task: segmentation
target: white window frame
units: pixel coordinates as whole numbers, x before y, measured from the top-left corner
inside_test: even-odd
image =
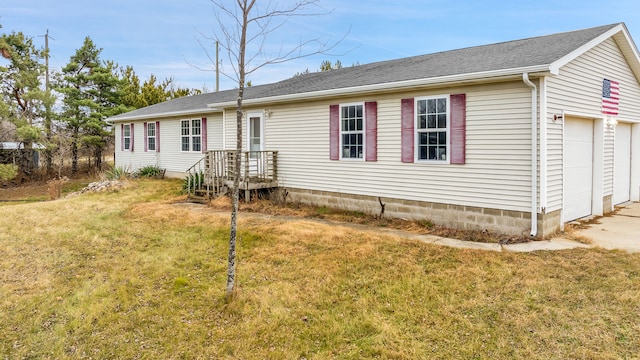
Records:
[[[450,119],[451,115],[451,107],[450,94],[438,94],[440,95],[435,95],[420,97],[416,97],[414,101],[414,158],[416,163],[430,163],[449,164],[450,162],[451,148],[450,131],[451,125]],[[428,130],[419,128],[419,115],[418,110],[420,101],[426,101],[436,99],[442,99],[442,98],[446,99],[446,138],[445,142],[446,148],[445,159],[420,159],[420,133],[437,132],[442,132],[438,130]]]
[[[340,160],[351,161],[365,161],[366,155],[366,119],[365,102],[356,102],[354,103],[345,103],[339,105],[339,146]],[[346,134],[362,134],[362,157],[358,158],[344,157],[343,140],[343,127],[342,129],[343,121],[342,112],[344,107],[349,107],[352,106],[361,106],[362,110],[362,131],[347,131]]]
[[[181,133],[180,142],[181,152],[189,152],[200,153],[202,149],[202,119],[198,118],[194,118],[192,119],[182,119],[180,122],[180,131]],[[195,140],[194,142],[195,137],[200,139],[199,146],[200,144],[200,149],[194,151]],[[194,129],[196,128],[194,125],[194,121],[199,122],[199,134],[194,134]],[[184,150],[183,146],[185,137],[188,141],[188,150]],[[186,121],[188,124],[188,128],[183,126]],[[183,133],[186,128],[187,132]]]
[[[123,147],[124,151],[130,151],[131,149],[131,125],[129,124],[123,124],[123,137],[122,135]],[[129,135],[125,135],[127,134],[127,128],[128,130]],[[129,139],[128,144],[127,143],[127,139],[128,141]]]
[[[157,147],[157,143],[156,139],[157,139],[156,133],[157,131],[156,126],[156,122],[148,122],[147,125],[147,150],[150,151],[156,151]],[[153,135],[150,135],[151,129],[153,129]],[[151,142],[152,138],[153,140],[153,147],[152,149]]]

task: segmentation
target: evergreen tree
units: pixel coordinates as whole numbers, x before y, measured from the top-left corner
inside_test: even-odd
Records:
[[[127,107],[121,103],[122,92],[121,91],[121,81],[117,74],[117,65],[109,60],[101,64],[87,77],[91,85],[87,91],[90,99],[93,103],[90,115],[82,128],[82,144],[90,148],[92,151],[94,163],[93,166],[99,170],[102,168],[102,159],[104,150],[113,135],[110,127],[105,121],[106,118],[128,111]]]
[[[132,109],[135,109],[159,103],[172,99],[185,96],[200,94],[201,90],[175,87],[175,82],[173,78],[165,78],[162,82],[158,82],[157,77],[153,74],[140,85],[140,79],[130,65],[125,68],[121,69],[120,74],[122,81],[122,104]]]
[[[45,55],[44,50],[36,48],[32,39],[20,32],[13,32],[9,34],[3,34],[0,38],[0,55],[6,60],[0,63],[0,95],[2,99],[0,107],[0,120],[10,123],[15,130],[13,138],[23,144],[24,149],[21,153],[19,165],[20,171],[28,177],[32,175],[35,164],[33,160],[32,145],[41,138],[40,122],[43,116],[47,104],[52,104],[54,100],[41,89],[41,78],[44,74],[45,68],[43,62]]]
[[[122,94],[122,83],[117,74],[117,67],[115,63],[107,61],[101,61],[100,56],[102,49],[96,47],[90,38],[86,37],[83,44],[70,59],[69,63],[62,69],[61,77],[58,81],[56,87],[57,91],[63,94],[63,105],[60,118],[66,125],[71,137],[70,142],[72,161],[72,173],[76,173],[78,169],[78,161],[79,149],[83,146],[90,148],[94,157],[94,166],[100,170],[103,151],[111,135],[108,124],[104,122],[106,118],[128,110],[121,100]]]

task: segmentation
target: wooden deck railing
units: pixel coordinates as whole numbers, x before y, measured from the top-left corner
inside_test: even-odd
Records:
[[[236,161],[240,161],[240,175],[239,182],[241,190],[250,190],[277,186],[277,151],[263,151],[241,152],[238,160],[236,151],[230,150],[211,150],[197,163],[187,170],[187,192],[190,197],[201,197],[205,196],[209,198],[225,193],[233,184]]]

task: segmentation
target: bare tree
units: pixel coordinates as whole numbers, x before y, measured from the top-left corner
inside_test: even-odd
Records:
[[[224,73],[226,76],[233,77],[237,80],[238,88],[236,111],[237,139],[234,157],[234,180],[232,192],[232,206],[229,245],[227,282],[225,295],[227,300],[231,300],[235,292],[237,223],[239,196],[239,182],[241,170],[243,102],[246,76],[268,65],[277,64],[317,54],[325,54],[336,46],[343,39],[333,42],[325,41],[319,38],[299,42],[290,48],[286,49],[282,47],[274,54],[267,54],[264,46],[267,39],[293,17],[319,15],[309,10],[319,9],[319,0],[296,0],[286,8],[282,8],[276,3],[270,1],[244,0],[227,1],[219,0],[211,0],[214,5],[216,19],[220,28],[214,40],[219,42],[222,48],[228,53],[231,66],[233,67],[233,74]]]

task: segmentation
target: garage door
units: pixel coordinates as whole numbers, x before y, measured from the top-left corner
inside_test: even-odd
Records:
[[[618,123],[616,127],[615,134],[614,170],[613,199],[613,204],[616,205],[630,200],[630,186],[631,144],[631,125],[627,123]]]
[[[565,221],[569,221],[591,215],[592,211],[593,152],[593,121],[579,119],[565,118],[564,141],[565,148],[564,157],[564,217]]]

